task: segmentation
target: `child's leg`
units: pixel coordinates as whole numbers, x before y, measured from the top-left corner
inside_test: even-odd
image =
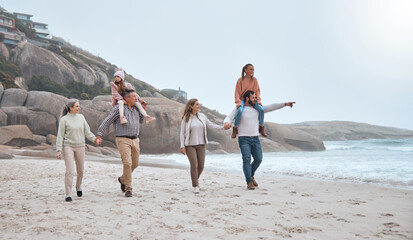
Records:
[[[146,118],[148,115],[144,109],[143,108],[140,102],[138,100],[135,105],[139,110],[142,115]]]
[[[241,106],[237,109],[237,113],[235,117],[234,126],[238,126],[240,122],[243,110],[245,103],[245,101],[243,100],[241,100]]]
[[[256,109],[258,111],[259,115],[259,125],[262,126],[264,125],[264,107],[257,103],[254,105],[254,109]]]
[[[119,111],[120,123],[122,124],[126,124],[128,122],[124,115],[124,102],[121,100],[119,100],[118,103],[119,107]]]
[[[124,117],[124,104],[123,100],[120,100],[117,102],[119,106],[119,111],[120,117]]]

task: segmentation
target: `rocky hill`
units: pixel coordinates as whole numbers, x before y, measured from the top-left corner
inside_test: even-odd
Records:
[[[98,127],[111,109],[110,95],[99,95],[108,91],[108,84],[117,67],[100,58],[67,43],[62,47],[51,46],[47,48],[39,47],[27,42],[23,42],[15,48],[8,48],[0,42],[0,56],[4,64],[0,64],[0,73],[8,76],[7,89],[0,85],[0,150],[16,147],[24,147],[47,152],[50,156],[54,156],[54,147],[61,108],[65,105],[69,97],[76,97],[81,99],[82,112],[95,134]],[[293,125],[281,125],[273,123],[265,123],[269,138],[261,138],[264,151],[316,151],[325,150],[322,140],[338,140],[388,137],[392,138],[413,137],[411,131],[389,128],[384,128],[365,124],[338,122],[309,122]],[[172,153],[179,152],[179,135],[181,116],[184,106],[182,99],[175,101],[163,96],[160,90],[126,73],[126,80],[132,83],[140,94],[149,104],[147,110],[150,115],[155,116],[157,120],[149,124],[144,124],[141,129],[141,152],[146,153]],[[240,152],[236,140],[230,138],[230,131],[208,130],[209,145],[208,150],[213,153]],[[104,136],[104,147],[94,147],[90,141],[87,147],[88,151],[102,154],[118,156],[114,142],[114,130],[112,126]],[[202,106],[201,110],[212,121],[221,125],[225,116],[216,111]],[[20,88],[13,88],[9,86],[16,86]]]

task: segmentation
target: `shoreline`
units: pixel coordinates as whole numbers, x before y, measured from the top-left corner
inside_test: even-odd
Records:
[[[4,239],[48,238],[52,239],[71,238],[96,239],[243,239],[278,239],[282,238],[301,239],[413,239],[413,191],[381,187],[364,184],[354,184],[300,179],[284,177],[277,178],[265,176],[256,177],[260,187],[253,191],[246,189],[244,176],[240,174],[206,171],[202,175],[200,181],[201,194],[192,194],[189,171],[170,167],[157,167],[139,166],[133,174],[133,198],[125,198],[116,179],[122,172],[121,164],[90,161],[86,161],[83,185],[84,196],[80,198],[74,196],[71,203],[64,202],[64,161],[58,160],[22,157],[18,159],[1,160],[0,174],[2,183],[0,187],[0,225]]]
[[[311,181],[351,184],[362,185],[367,185],[395,189],[413,191],[413,186],[400,185],[388,183],[382,183],[371,181],[372,182],[356,181],[351,181],[351,179],[334,179],[320,178],[308,176],[301,175],[287,174],[276,174],[258,171],[257,174],[259,176],[275,178],[299,179]],[[143,158],[141,154],[139,162],[139,166],[147,167],[164,168],[187,170],[189,170],[189,164],[184,164],[171,160],[167,160],[158,158],[145,158],[143,153]],[[120,158],[113,157],[109,157],[104,155],[94,153],[86,152],[85,162],[97,162],[111,164],[122,164]],[[236,170],[221,169],[216,167],[205,167],[203,171],[208,171],[220,173],[225,173],[239,175],[243,177],[242,169]],[[55,158],[48,158],[37,156],[30,156],[18,155],[14,154],[14,158],[9,160],[19,160],[36,159],[43,160],[41,159],[51,160],[62,161]]]

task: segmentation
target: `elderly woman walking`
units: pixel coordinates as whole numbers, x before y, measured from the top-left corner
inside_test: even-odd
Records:
[[[65,201],[70,202],[72,201],[71,195],[74,172],[74,164],[76,164],[76,169],[77,175],[76,186],[77,196],[82,198],[82,190],[81,186],[83,177],[84,167],[85,145],[85,136],[91,141],[95,143],[96,137],[90,130],[89,126],[83,115],[79,113],[80,107],[78,100],[70,100],[63,108],[59,124],[56,143],[57,156],[58,160],[62,158],[62,151],[66,167],[65,178]]]

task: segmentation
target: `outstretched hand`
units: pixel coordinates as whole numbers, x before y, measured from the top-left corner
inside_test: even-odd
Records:
[[[227,130],[231,128],[231,124],[226,122],[224,124],[224,129]]]
[[[292,108],[293,106],[293,104],[297,103],[295,102],[287,102],[286,101],[285,106],[288,106]]]

